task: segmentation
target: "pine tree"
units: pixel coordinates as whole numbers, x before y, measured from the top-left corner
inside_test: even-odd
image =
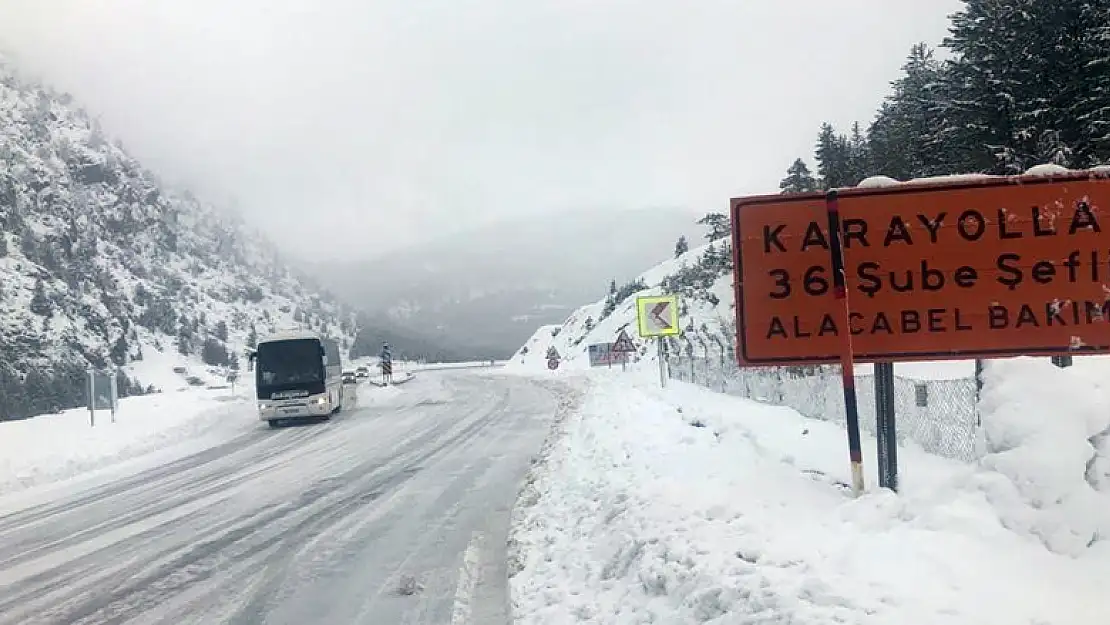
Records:
[[[616,279],[612,279],[609,286],[609,291],[608,291],[610,295],[616,295],[617,291],[617,284],[615,280]]]
[[[53,312],[53,304],[46,295],[44,282],[41,277],[36,278],[30,308],[31,312],[37,315],[48,317],[52,316]]]
[[[1092,2],[1088,0],[1061,0],[1057,2],[1035,2],[1038,11],[1034,18],[1038,26],[1039,70],[1042,80],[1037,83],[1038,96],[1035,101],[1047,104],[1022,117],[1035,126],[1039,136],[1037,157],[1042,161],[1073,167],[1086,167],[1110,161],[1110,9],[1105,2]]]
[[[109,355],[111,362],[117,366],[123,366],[128,363],[129,347],[125,335],[121,335],[114,343]]]
[[[784,194],[814,192],[818,190],[818,183],[803,159],[797,158],[787,171],[787,176],[780,182],[779,186]]]
[[[680,235],[675,245],[674,253],[675,259],[689,251],[689,243],[684,235]],[[615,281],[614,281],[611,289],[611,293],[615,293],[616,289]]]
[[[825,189],[844,187],[854,184],[850,179],[848,168],[848,152],[847,139],[842,135],[837,134],[831,124],[823,123],[819,132],[815,153],[822,184]]]
[[[217,323],[215,331],[215,335],[220,341],[227,342],[229,338],[229,329],[226,321],[222,320]]]
[[[712,241],[729,236],[731,232],[730,219],[725,214],[714,212],[710,212],[697,221],[698,224],[708,227],[708,232],[704,235],[707,240]]]
[[[183,321],[177,336],[177,345],[179,353],[187,356],[193,354],[195,350],[194,340],[195,336],[190,325]]]
[[[1004,174],[1019,173],[1034,163],[1039,132],[1029,128],[1028,114],[1034,109],[1036,83],[1047,78],[1037,74],[1041,69],[1035,47],[1029,45],[1035,40],[1034,5],[1045,0],[1025,0],[1003,3],[992,0],[965,0],[965,9],[952,16],[950,35],[943,44],[955,54],[948,71],[950,99],[945,112],[950,121],[946,139],[949,145],[961,149],[959,167],[964,171]]]
[[[947,120],[943,112],[945,77],[943,67],[935,58],[934,52],[924,44],[917,44],[912,48],[902,69],[904,75],[893,83],[893,92],[882,104],[876,117],[868,130],[868,146],[873,174],[880,174],[902,180],[961,171],[952,156],[959,152],[944,143]]]
[[[249,348],[253,349],[257,347],[258,340],[258,336],[255,324],[251,322],[247,338],[246,343]]]
[[[848,179],[851,184],[855,185],[872,174],[870,151],[867,139],[859,123],[854,121],[847,143],[847,163]]]
[[[0,232],[0,258],[8,257],[9,252],[7,234]]]
[[[213,337],[209,337],[204,342],[201,355],[203,362],[210,365],[217,366],[227,365],[229,361],[229,355],[223,343]]]

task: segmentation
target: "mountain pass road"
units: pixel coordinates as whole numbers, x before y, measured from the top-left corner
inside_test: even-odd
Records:
[[[575,402],[573,389],[558,383],[496,374],[428,372],[395,389],[361,388],[362,402],[325,423],[271,429],[247,423],[239,435],[204,451],[101,483],[84,485],[52,500],[22,507],[0,506],[0,625],[185,624],[498,624],[508,623],[506,544],[510,511],[530,461],[539,450],[554,416]],[[245,406],[243,420],[255,418]]]

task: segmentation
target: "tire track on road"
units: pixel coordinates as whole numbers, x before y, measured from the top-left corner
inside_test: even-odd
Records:
[[[60,567],[32,576],[6,588],[0,604],[0,614],[18,618],[11,623],[125,622],[170,599],[192,586],[211,579],[225,564],[259,559],[258,566],[279,571],[257,591],[243,614],[260,613],[280,586],[282,565],[298,555],[297,547],[402,485],[436,454],[478,436],[496,416],[503,414],[509,396],[505,392],[491,405],[481,403],[460,420],[464,425],[441,437],[440,427],[454,407],[451,401],[433,408],[439,418],[426,419],[425,427],[415,436],[408,436],[387,455],[359,463],[339,475],[321,480],[290,502],[260,507],[247,514],[208,527],[206,535],[211,537],[194,545],[181,542],[184,526],[202,526],[211,519],[213,503],[193,511],[173,523],[163,523],[128,538],[141,549],[131,561],[119,562],[116,545],[100,548]],[[200,470],[231,454],[255,445],[258,439],[233,442],[147,474],[146,481],[137,477],[114,491],[116,495],[133,490],[136,496],[152,495],[185,481],[173,472]],[[230,460],[211,475],[202,476],[211,487],[162,504],[155,504],[121,518],[115,527],[124,528],[211,496],[228,485],[212,483],[231,476],[237,484],[244,484],[257,477],[260,471],[236,469]],[[284,445],[243,460],[247,463],[276,458],[321,433],[294,437]],[[74,513],[98,503],[94,495],[85,495],[72,504],[53,507],[61,512]],[[70,543],[80,544],[88,536],[75,536],[71,541],[42,545],[37,554],[56,552]],[[172,544],[153,552],[141,552],[143,544]],[[400,409],[398,413],[429,410],[428,405]],[[34,615],[33,607],[47,602],[52,608]],[[95,595],[97,586],[115,589]],[[40,521],[47,518],[41,510],[36,513]]]

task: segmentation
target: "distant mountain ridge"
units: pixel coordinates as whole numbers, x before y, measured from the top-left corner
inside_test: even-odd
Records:
[[[644,209],[619,211],[577,211],[523,218],[440,238],[381,258],[343,263],[317,264],[314,269],[322,282],[371,315],[426,337],[445,349],[475,358],[503,358],[514,352],[538,325],[561,321],[582,302],[603,297],[611,280],[623,283],[662,256],[672,255],[678,236],[698,237],[702,228],[695,223],[701,212],[672,209]]]
[[[108,137],[71,98],[22,79],[0,58],[0,352],[0,419],[28,415],[82,404],[85,367],[115,365],[137,377],[134,365],[154,350],[225,367],[235,367],[245,346],[257,336],[285,326],[309,327],[332,335],[349,347],[358,329],[353,309],[341,305],[302,275],[294,274],[273,246],[234,217],[210,207],[185,192],[170,190]],[[149,382],[126,378],[123,392],[136,392]]]

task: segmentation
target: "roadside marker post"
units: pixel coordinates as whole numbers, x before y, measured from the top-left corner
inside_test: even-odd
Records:
[[[857,497],[862,494],[865,486],[863,474],[861,440],[859,428],[857,395],[855,386],[852,338],[851,332],[841,332],[840,359],[843,393],[846,410],[846,421],[853,492]],[[851,311],[846,284],[846,278],[842,245],[840,233],[841,227],[837,190],[830,190],[826,196],[826,206],[828,223],[830,259],[833,278],[833,297],[841,302],[841,327],[849,327],[851,319]]]
[[[675,336],[680,333],[679,318],[679,304],[677,295],[663,295],[661,296],[641,296],[636,298],[637,321],[639,336],[643,338],[655,338],[657,343],[657,353],[661,387],[666,387],[667,367],[663,342],[664,337]]]

